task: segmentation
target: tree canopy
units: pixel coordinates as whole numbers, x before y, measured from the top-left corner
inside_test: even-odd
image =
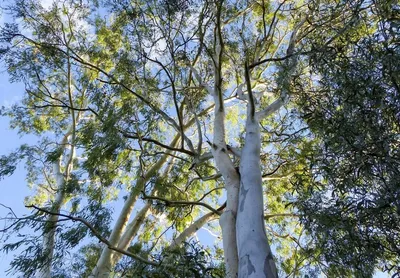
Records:
[[[2,10],[13,18],[0,29],[0,55],[12,82],[21,82],[26,86],[23,99],[11,107],[3,107],[0,111],[21,134],[34,134],[38,140],[0,157],[0,178],[12,175],[19,162],[26,164],[29,193],[24,203],[30,213],[25,216],[10,214],[4,217],[6,242],[1,249],[5,252],[15,251],[19,254],[11,262],[10,273],[31,277],[317,277],[372,277],[376,270],[400,276],[400,152],[400,3],[395,0],[369,0],[241,1],[132,0],[113,1],[65,0],[46,5],[36,0],[15,0]]]

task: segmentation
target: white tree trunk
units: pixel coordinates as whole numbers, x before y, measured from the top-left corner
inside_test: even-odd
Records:
[[[54,252],[55,236],[56,227],[58,219],[58,215],[49,215],[46,220],[43,237],[42,248],[43,248],[42,253],[45,257],[44,265],[39,269],[37,271],[35,276],[38,278],[51,278],[51,274],[52,262]],[[60,166],[59,161],[53,163],[53,170],[55,177],[57,187],[58,191],[57,190],[56,198],[51,209],[53,212],[58,213],[61,207],[64,202],[65,196],[64,192],[65,180],[63,175],[60,170]]]
[[[119,242],[118,247],[120,249],[127,250],[132,241],[137,235],[138,232],[146,217],[151,206],[151,204],[150,203],[146,203],[143,207],[135,216],[131,223],[128,225],[126,230]],[[112,256],[111,266],[114,267],[117,262],[119,261],[122,256],[122,254],[117,252]]]
[[[64,205],[66,197],[65,192],[65,186],[70,176],[73,166],[73,160],[75,156],[75,147],[71,143],[71,148],[69,154],[65,159],[66,160],[64,173],[61,169],[61,164],[63,159],[62,154],[53,164],[53,173],[56,183],[56,190],[57,188],[56,196],[51,208],[51,211],[55,213],[59,213],[62,206]],[[43,236],[42,249],[43,247],[42,253],[45,257],[45,260],[42,266],[36,271],[35,276],[37,278],[51,278],[51,273],[53,257],[54,253],[55,237],[56,229],[59,217],[58,215],[49,215],[46,220]],[[69,138],[73,132],[73,127],[65,134],[63,139],[60,144],[63,148],[63,152],[65,150],[68,143]]]
[[[138,196],[138,190],[133,190],[130,194],[125,202],[121,212],[115,224],[109,239],[110,245],[117,246],[120,238],[125,229]],[[95,267],[89,277],[98,278],[102,277],[108,278],[111,270],[111,262],[113,251],[106,246],[105,245]],[[136,188],[139,186],[143,186],[144,183],[142,177],[137,183],[135,187]]]
[[[109,239],[110,244],[117,247],[125,230],[132,212],[135,203],[137,199],[141,189],[143,189],[147,181],[152,177],[160,170],[167,160],[170,152],[166,153],[168,154],[163,155],[159,161],[151,167],[151,169],[141,177],[138,180],[135,186],[131,192],[129,196],[125,202],[121,212],[113,229]],[[95,267],[92,271],[90,278],[108,278],[112,269],[112,259],[114,252],[106,246],[105,246],[102,251],[101,255]],[[173,140],[170,145],[171,147],[175,147],[180,137],[178,134]]]
[[[118,248],[126,251],[133,240],[136,236],[148,213],[151,207],[151,203],[147,202],[146,203],[135,216],[133,220],[127,226],[126,230],[122,235],[118,243]],[[108,267],[109,270],[111,270],[121,258],[122,254],[118,252],[113,252],[111,255],[111,261]],[[173,158],[172,158],[165,170],[163,175],[165,176],[169,173],[172,168],[173,164]],[[149,195],[153,195],[157,192],[155,187]],[[152,172],[154,176],[152,169],[148,173]],[[169,158],[166,155],[165,159]],[[149,174],[149,179],[151,176]],[[160,167],[161,168],[162,164]]]
[[[204,215],[198,219],[194,222],[182,232],[179,236],[175,238],[169,248],[175,248],[179,246],[185,241],[189,238],[193,236],[197,231],[207,223],[213,220],[218,218],[218,215],[213,212],[211,212]]]
[[[262,179],[260,165],[260,134],[258,122],[253,119],[249,118],[246,123],[246,133],[245,144],[242,153],[240,164],[240,171],[241,175],[239,201],[239,205],[237,217],[237,236],[239,260],[239,278],[258,278],[262,277],[273,278],[277,277],[277,272],[269,244],[266,235],[264,223],[264,209],[262,183]]]
[[[231,278],[237,277],[238,269],[238,258],[236,234],[236,218],[238,206],[239,188],[240,178],[227,152],[227,147],[225,142],[224,121],[225,116],[222,104],[218,94],[214,94],[214,99],[216,103],[215,109],[214,128],[214,142],[212,147],[212,151],[216,164],[224,179],[227,196],[227,206],[220,218],[220,224],[222,231],[224,255],[224,259],[226,270],[226,277]]]

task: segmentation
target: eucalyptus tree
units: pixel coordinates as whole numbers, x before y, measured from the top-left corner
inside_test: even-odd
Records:
[[[155,92],[146,89],[152,86],[152,82],[139,74],[148,74],[147,69],[137,74],[143,81],[130,83],[130,73],[121,71],[120,75],[127,75],[127,79],[117,87],[103,78],[110,78],[109,70],[114,69],[112,58],[121,58],[116,51],[122,46],[121,34],[113,34],[100,18],[89,18],[89,7],[71,1],[45,9],[35,1],[18,1],[8,10],[22,20],[18,25],[6,24],[2,31],[3,42],[12,44],[3,49],[3,56],[13,80],[25,82],[27,87],[25,100],[3,113],[13,119],[12,126],[17,128],[23,133],[35,133],[43,138],[38,146],[28,147],[24,146],[14,153],[2,159],[2,176],[12,173],[18,160],[26,158],[29,172],[29,182],[39,190],[25,205],[38,211],[30,217],[17,219],[6,230],[19,231],[28,224],[43,233],[30,237],[26,234],[23,239],[4,246],[4,250],[9,251],[27,243],[27,248],[12,264],[15,270],[30,276],[35,272],[38,277],[49,277],[62,272],[63,249],[77,246],[89,230],[106,244],[93,270],[93,276],[107,276],[114,264],[119,260],[121,253],[112,253],[111,248],[145,262],[149,261],[126,250],[136,236],[140,227],[145,225],[144,229],[154,228],[157,218],[151,219],[146,218],[151,204],[138,204],[140,210],[129,224],[129,219],[140,193],[146,194],[146,188],[152,187],[147,193],[153,195],[166,190],[168,175],[175,163],[173,151],[179,150],[180,134],[172,134],[172,143],[164,145],[153,138],[145,138],[145,134],[158,132],[157,120],[160,115],[168,120],[169,116],[157,107]],[[124,198],[124,207],[109,235],[107,212],[103,205],[107,200],[115,198],[115,191],[122,188],[128,194]],[[215,209],[210,213],[206,213],[174,239],[173,245],[178,246],[195,233],[199,228],[219,214],[219,210]],[[60,207],[70,210],[69,218],[79,216],[82,221],[79,225],[62,232],[63,214]],[[200,211],[192,209],[192,213],[184,219],[167,221],[174,223],[179,221],[181,228]],[[129,87],[133,84],[146,87],[137,89],[148,95],[143,98]],[[167,152],[152,150],[148,140],[165,148]],[[179,210],[169,218],[176,218],[183,213]],[[195,122],[192,118],[184,129],[188,128]],[[96,34],[89,33],[91,22]],[[44,237],[41,246],[37,244],[40,237]],[[163,208],[152,209],[154,215]],[[159,114],[148,112],[148,106]],[[139,104],[131,95],[139,97]],[[136,139],[132,146],[128,139]],[[80,55],[91,61],[82,60]],[[156,237],[154,244],[161,240]],[[120,128],[114,125],[121,122]],[[46,199],[51,201],[45,206]],[[81,157],[75,157],[78,151]],[[163,173],[166,177],[157,177]]]
[[[384,271],[391,271],[394,277],[399,275],[399,203],[399,177],[400,163],[399,144],[400,120],[399,91],[400,74],[399,20],[400,8],[398,1],[378,1],[369,11],[369,16],[377,21],[359,21],[357,28],[345,34],[330,48],[325,48],[323,55],[315,54],[311,60],[313,70],[321,76],[313,94],[299,93],[298,101],[303,108],[302,117],[306,120],[316,137],[320,139],[319,149],[305,155],[310,161],[310,168],[298,179],[299,207],[308,217],[304,219],[305,226],[317,240],[315,247],[330,251],[319,254],[326,261],[330,261],[329,276],[350,275],[353,270],[356,277],[371,277],[377,266]],[[305,92],[304,85],[299,82],[298,86]],[[318,48],[319,40],[314,40],[313,44]],[[348,248],[357,251],[349,253]]]
[[[117,1],[100,6],[98,1],[67,1],[44,8],[36,1],[18,0],[8,9],[20,22],[16,25],[7,24],[2,28],[3,57],[13,77],[28,84],[24,101],[6,113],[14,119],[14,126],[23,132],[32,132],[46,138],[40,152],[33,152],[37,147],[24,148],[2,160],[1,174],[9,174],[17,160],[37,155],[41,165],[27,161],[33,173],[39,173],[30,181],[40,188],[50,188],[51,194],[34,195],[27,204],[34,213],[25,219],[16,219],[16,230],[29,223],[39,232],[26,250],[13,263],[14,269],[29,276],[36,271],[38,277],[69,276],[66,269],[81,276],[102,277],[144,274],[156,277],[164,272],[174,276],[203,277],[220,275],[219,250],[199,251],[197,246],[185,244],[201,227],[218,218],[221,230],[213,224],[209,228],[221,232],[225,277],[278,277],[278,271],[289,276],[316,275],[321,271],[329,271],[337,260],[327,255],[323,240],[315,235],[316,227],[309,224],[316,217],[308,209],[310,193],[321,184],[309,182],[313,174],[317,182],[331,172],[316,172],[310,165],[315,165],[318,148],[323,142],[324,124],[312,125],[303,112],[308,110],[307,95],[322,101],[315,106],[323,111],[329,102],[329,94],[324,98],[315,92],[326,92],[317,80],[319,75],[332,78],[332,83],[324,83],[336,97],[336,76],[329,76],[330,68],[324,71],[324,60],[330,49],[340,47],[344,39],[349,39],[350,48],[372,32],[381,21],[374,11],[381,4],[367,1],[144,1]],[[65,246],[81,256],[83,262],[74,262],[70,269],[59,267],[66,260]],[[112,217],[109,208],[117,198],[123,205]],[[3,250],[19,248],[30,237],[25,237],[20,242],[7,244]],[[87,244],[87,234],[95,238],[100,244]],[[60,142],[53,149],[48,142]],[[42,238],[42,246],[37,246],[37,238]],[[339,179],[342,172],[332,175]],[[183,263],[176,265],[177,257]]]
[[[35,215],[25,220],[43,221],[41,232],[31,238],[24,238],[16,244],[6,245],[5,250],[13,249],[22,244],[30,242],[34,259],[29,259],[25,256],[17,257],[20,261],[15,264],[16,269],[30,275],[36,271],[36,277],[51,277],[51,265],[59,259],[60,254],[55,239],[61,208],[79,192],[82,181],[76,171],[78,136],[79,130],[86,117],[87,96],[88,90],[91,85],[91,74],[74,63],[69,52],[79,43],[78,36],[87,36],[86,30],[79,19],[86,14],[76,6],[71,6],[71,13],[63,13],[65,18],[61,17],[61,7],[48,10],[29,2],[19,2],[9,10],[14,12],[18,11],[23,19],[19,27],[25,31],[24,35],[10,32],[18,31],[16,25],[6,25],[3,39],[7,40],[6,35],[19,37],[12,48],[3,50],[7,55],[3,57],[13,81],[22,81],[25,85],[25,94],[22,102],[8,109],[4,109],[3,113],[11,117],[11,125],[19,130],[20,134],[33,134],[38,135],[38,144],[34,146],[23,146],[11,156],[27,159],[28,181],[35,194],[29,197],[25,202],[27,206],[42,206],[49,200],[48,209],[51,214],[43,215]],[[14,161],[4,160],[6,168],[12,171]],[[49,45],[57,45],[63,52],[59,53]],[[79,35],[74,33],[74,28],[83,28]],[[29,34],[41,39],[38,41],[28,38]],[[18,221],[17,229],[21,229],[23,221]],[[71,211],[77,210],[76,204],[72,204]],[[45,41],[47,45],[42,45],[41,41]],[[38,14],[42,16],[31,17]],[[38,236],[41,240],[37,241]]]

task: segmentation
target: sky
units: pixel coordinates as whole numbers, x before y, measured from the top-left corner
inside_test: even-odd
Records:
[[[29,213],[29,210],[24,207],[24,198],[30,195],[30,191],[25,181],[26,171],[22,162],[17,168],[13,175],[0,180],[0,204],[12,208],[14,213],[20,217]],[[31,144],[35,143],[35,136],[20,136],[17,131],[10,128],[8,119],[4,117],[0,117],[0,156],[8,154],[24,143]],[[7,72],[6,73],[4,66],[0,64],[0,106],[8,106],[20,100],[24,90],[23,84],[17,83],[9,83]],[[0,252],[0,277],[5,277],[6,270],[9,268],[9,264],[14,254],[13,253],[5,254]],[[4,207],[0,206],[0,218],[5,217],[9,211]],[[203,231],[198,232],[199,239],[205,239],[207,236],[207,232]],[[382,273],[378,273],[373,277],[380,278],[390,277],[390,276]],[[53,0],[41,0],[45,6],[50,6],[52,1]],[[3,15],[0,15],[0,25],[6,20]],[[4,227],[4,222],[0,220],[0,230]],[[1,233],[0,236],[0,244],[3,244],[3,238]],[[114,211],[119,212],[118,208]]]
[[[24,167],[24,163],[20,163],[13,175],[0,180],[0,229],[4,228],[4,222],[1,218],[6,217],[9,212],[7,207],[12,208],[13,212],[19,217],[29,214],[31,212],[24,205],[24,199],[32,193],[25,180],[26,172]],[[37,137],[33,136],[19,135],[17,131],[10,128],[8,118],[4,117],[0,117],[0,156],[9,154],[23,144],[35,144]],[[7,107],[21,100],[24,90],[23,84],[19,83],[10,83],[8,79],[8,75],[4,68],[4,64],[0,66],[0,107],[4,106]],[[0,252],[0,278],[5,277],[6,272],[9,268],[9,264],[15,253],[12,252],[7,254]],[[210,232],[205,227],[197,232],[197,236],[198,240],[212,244],[215,241],[211,238]],[[122,208],[122,202],[114,202],[111,205],[117,214]],[[4,243],[3,235],[0,232],[0,244]],[[122,191],[120,195],[124,194]]]
[[[11,207],[18,217],[29,213],[29,210],[23,206],[24,198],[30,194],[30,190],[26,184],[25,179],[26,172],[22,163],[17,168],[15,174],[0,181],[0,204]],[[5,155],[18,148],[21,144],[28,143],[34,144],[36,138],[32,136],[22,136],[18,135],[17,131],[10,128],[8,119],[4,117],[0,117],[0,156]],[[0,106],[8,106],[20,100],[24,90],[24,86],[21,84],[8,82],[8,74],[4,71],[4,65],[0,71]],[[9,268],[9,264],[14,253],[8,254],[0,253],[0,277],[5,277],[6,270]],[[198,235],[200,240],[207,238],[207,231],[201,230]],[[5,208],[0,206],[0,217],[4,217],[9,211]],[[385,278],[390,276],[382,273],[378,273],[373,277],[378,278]],[[0,235],[0,244],[4,243],[3,242],[1,234]],[[0,222],[1,230],[3,227],[4,223]],[[114,211],[119,212],[118,208]]]
[[[23,205],[24,198],[29,195],[29,190],[26,185],[25,178],[26,172],[23,165],[19,165],[13,175],[0,180],[0,204],[11,207],[17,216],[21,216],[29,212]],[[0,156],[8,154],[24,143],[32,143],[32,137],[22,137],[16,133],[18,131],[10,129],[8,119],[4,117],[0,117]],[[22,84],[10,84],[8,81],[8,77],[4,70],[0,70],[0,106],[8,106],[12,103],[18,101],[22,94],[24,88]],[[2,277],[8,267],[12,254],[8,254],[0,253],[0,277]],[[5,207],[0,207],[0,218],[5,217],[9,211]],[[4,222],[0,221],[0,229],[4,229]],[[3,238],[0,233],[0,244],[3,244]]]

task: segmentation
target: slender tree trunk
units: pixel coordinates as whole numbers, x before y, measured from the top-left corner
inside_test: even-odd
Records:
[[[238,258],[236,234],[236,218],[238,206],[239,185],[240,177],[227,153],[227,149],[225,141],[224,122],[225,115],[223,105],[220,96],[221,93],[214,93],[214,99],[216,103],[215,109],[214,128],[214,139],[212,148],[212,152],[217,166],[223,176],[225,183],[225,187],[227,194],[227,206],[220,218],[220,224],[222,232],[224,255],[224,260],[226,268],[226,277],[233,278],[237,277],[238,267]]]
[[[167,160],[170,152],[166,153],[168,154],[163,155],[159,161],[151,167],[149,171],[139,178],[134,188],[125,202],[124,205],[110,236],[109,241],[113,246],[118,246],[122,236],[128,224],[129,219],[131,215],[135,203],[139,195],[141,189],[143,189],[146,182],[152,177],[160,170]],[[112,269],[112,259],[114,252],[110,249],[108,247],[104,247],[102,251],[101,255],[89,278],[108,278],[109,274]],[[178,134],[173,140],[170,145],[173,147],[175,147],[179,140],[180,136]]]
[[[226,182],[225,185],[227,193],[227,206],[221,216],[219,221],[222,231],[223,244],[224,254],[224,260],[226,268],[226,277],[233,278],[237,277],[238,273],[238,259],[237,242],[236,223],[237,207],[239,188],[239,178],[236,173],[232,176],[234,177],[231,183]]]
[[[175,248],[179,246],[189,238],[194,235],[197,231],[207,223],[213,220],[218,218],[218,215],[213,212],[211,212],[204,215],[198,219],[194,222],[182,232],[179,236],[175,238],[171,245],[168,247],[172,249]]]
[[[144,221],[145,220],[151,206],[151,204],[150,203],[146,203],[143,207],[135,216],[135,217],[132,222],[128,225],[126,230],[124,234],[121,238],[118,244],[118,248],[120,249],[127,250],[133,239],[136,237],[139,230]],[[117,252],[112,256],[111,266],[114,267],[117,262],[119,261],[122,256],[122,254]]]
[[[53,173],[57,190],[55,199],[52,205],[51,211],[55,213],[59,213],[61,208],[64,204],[66,199],[65,188],[66,183],[68,180],[73,167],[73,160],[75,156],[75,148],[72,142],[69,154],[66,158],[65,168],[64,173],[61,168],[63,158],[62,154],[53,164]],[[46,220],[46,223],[44,229],[42,247],[43,248],[42,253],[45,258],[43,265],[39,268],[35,274],[35,277],[40,278],[51,278],[52,260],[53,262],[55,239],[56,229],[59,217],[56,215],[49,215]],[[70,137],[72,137],[71,141],[74,141],[74,129],[72,126],[69,131],[65,134],[63,139],[60,144],[63,148],[63,153],[66,148]]]
[[[66,199],[65,186],[70,178],[70,175],[73,169],[73,163],[75,155],[76,126],[81,114],[79,111],[76,115],[74,110],[70,109],[70,113],[72,122],[70,127],[64,136],[60,144],[62,148],[61,155],[53,164],[53,170],[56,182],[56,197],[51,209],[55,213],[59,213],[61,208],[64,204]],[[43,244],[43,254],[46,258],[43,266],[37,271],[35,276],[38,278],[51,278],[51,270],[54,252],[55,236],[57,223],[59,218],[57,215],[49,215],[44,229]],[[73,83],[72,78],[71,62],[68,52],[67,67],[67,91],[70,107],[74,108],[72,87]],[[69,153],[65,158],[64,170],[62,170],[63,154],[66,150],[69,143],[70,149]]]
[[[214,98],[216,103],[215,109],[214,128],[214,139],[212,148],[212,152],[217,166],[223,176],[225,183],[225,187],[227,194],[227,206],[220,218],[220,224],[222,232],[224,255],[224,260],[226,268],[226,277],[233,278],[237,277],[238,269],[238,258],[236,234],[236,218],[238,206],[239,185],[240,177],[227,153],[227,149],[225,141],[224,124],[224,120],[225,116],[222,102],[218,94],[214,94]]]
[[[47,217],[44,232],[42,246],[42,253],[45,258],[44,264],[36,273],[36,278],[51,278],[51,269],[54,252],[55,236],[56,228],[58,220],[58,215],[51,215]],[[65,180],[63,175],[60,170],[59,160],[58,162],[54,162],[53,169],[55,177],[57,187],[58,191],[56,195],[56,198],[52,206],[52,212],[58,213],[64,202],[65,198],[64,190],[65,184]]]
[[[130,194],[125,202],[121,212],[115,224],[109,239],[110,245],[117,246],[120,238],[126,227],[128,222],[135,203],[138,197],[139,191],[134,189]],[[107,247],[104,247],[95,267],[89,277],[98,278],[103,277],[108,278],[112,267],[111,262],[113,251]],[[145,184],[142,178],[136,183],[135,189],[136,189]]]

